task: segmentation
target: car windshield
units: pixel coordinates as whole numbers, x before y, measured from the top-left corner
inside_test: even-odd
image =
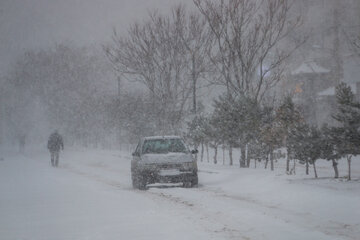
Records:
[[[150,140],[145,140],[143,145],[142,152],[143,154],[152,153],[159,153],[161,154],[171,152],[181,152],[186,153],[187,149],[181,139],[148,139]]]

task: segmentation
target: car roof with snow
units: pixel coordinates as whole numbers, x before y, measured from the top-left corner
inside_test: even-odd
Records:
[[[182,139],[180,138],[182,137],[173,135],[169,135],[167,136],[150,136],[142,138],[145,140],[149,140],[164,139]]]

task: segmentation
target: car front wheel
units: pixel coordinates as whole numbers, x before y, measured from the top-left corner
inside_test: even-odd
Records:
[[[146,188],[147,182],[145,178],[140,175],[134,174],[133,172],[132,177],[132,184],[133,188],[141,190],[146,190]]]
[[[198,185],[198,179],[197,172],[192,178],[187,180],[183,182],[183,187],[188,188],[194,187]]]
[[[191,182],[191,186],[193,187],[198,185],[198,178],[197,173],[196,175],[192,181]]]

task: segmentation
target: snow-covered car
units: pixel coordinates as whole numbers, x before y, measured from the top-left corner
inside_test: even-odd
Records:
[[[182,183],[184,187],[192,187],[198,184],[197,164],[192,154],[197,153],[197,150],[190,151],[182,138],[177,136],[154,136],[150,137],[141,138],[133,154],[133,158],[131,164],[132,183],[134,188],[142,189],[146,189],[148,184],[161,183]]]

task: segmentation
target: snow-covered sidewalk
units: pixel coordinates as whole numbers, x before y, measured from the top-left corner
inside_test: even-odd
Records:
[[[133,191],[127,183],[116,184],[119,179],[114,177],[114,182],[107,182],[106,175],[102,178],[86,172],[85,166],[83,172],[70,168],[62,162],[60,169],[50,167],[47,156],[43,155],[36,158],[28,158],[16,156],[12,157],[7,157],[0,164],[0,240],[58,240],[125,239],[211,239],[211,234],[204,231],[192,222],[188,221],[184,214],[175,214],[182,209],[164,201],[154,201],[145,197],[143,192]],[[72,160],[71,154],[67,153],[62,160],[72,162],[77,160],[75,156]],[[81,157],[79,153],[73,155]],[[85,153],[83,157],[89,157]]]
[[[243,239],[360,239],[360,181],[349,182],[327,178],[313,180],[311,176],[303,176],[301,166],[296,176],[283,175],[283,169],[278,169],[274,172],[262,169],[247,169],[203,163],[199,163],[199,187],[194,189],[178,188],[152,188],[147,191],[132,190],[130,179],[130,154],[126,152],[98,151],[67,151],[61,156],[60,165],[57,169],[50,167],[47,152],[22,155],[14,154],[7,155],[0,163],[0,238],[5,240],[78,239]],[[319,174],[328,177],[332,174],[331,165],[325,162],[319,165]],[[353,176],[359,178],[359,164],[354,161]]]

